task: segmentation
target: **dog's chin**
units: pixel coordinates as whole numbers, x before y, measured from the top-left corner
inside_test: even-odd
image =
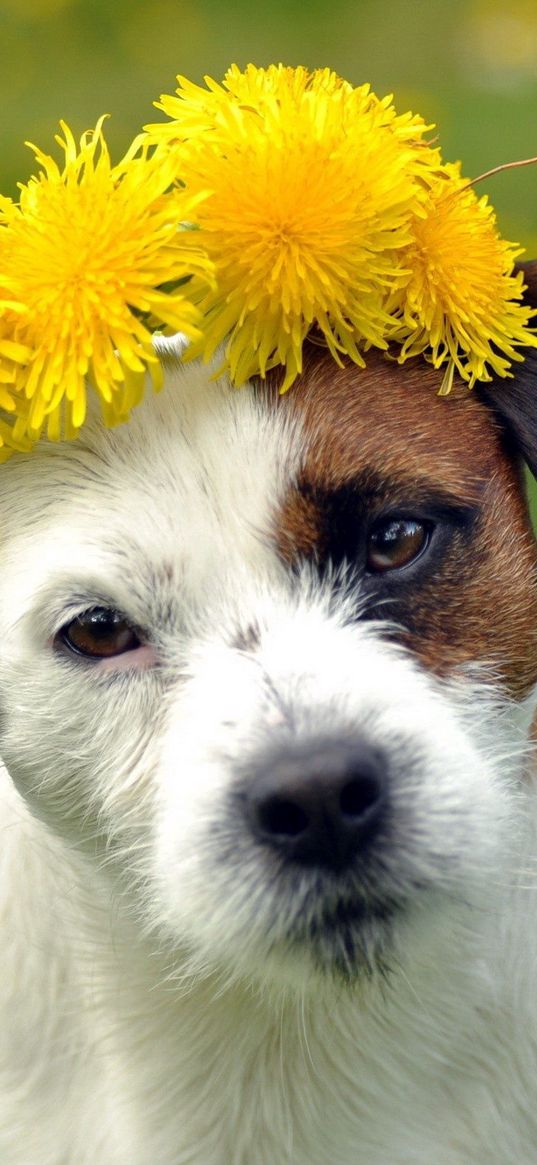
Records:
[[[213,976],[223,987],[240,986],[261,990],[264,995],[329,994],[335,989],[368,987],[390,979],[399,962],[400,934],[408,924],[408,915],[412,913],[403,903],[390,902],[370,904],[364,901],[331,895],[328,900],[321,896],[306,909],[298,907],[291,918],[285,910],[279,915],[275,910],[261,922],[258,916],[250,926],[230,923],[228,930],[218,927],[212,936],[190,932],[185,942],[176,943],[171,962],[176,966],[171,976],[186,987]]]
[[[309,963],[316,978],[352,986],[379,978],[386,980],[395,963],[396,929],[399,908],[393,907],[369,911],[362,907],[342,903],[339,907],[312,920],[304,931],[288,937],[287,947],[290,959]]]
[[[280,877],[220,881],[220,894],[207,896],[207,879],[195,903],[189,895],[188,910],[168,914],[166,944],[172,939],[169,965],[176,968],[171,977],[187,989],[204,980],[212,980],[220,989],[234,988],[252,990],[274,1000],[297,997],[332,999],[343,990],[358,994],[366,1010],[403,988],[404,982],[429,982],[430,975],[457,976],[457,967],[467,959],[470,965],[475,958],[476,920],[487,919],[488,890],[473,872],[455,883],[398,867],[398,876],[383,876],[372,866],[355,875],[297,868],[280,871]]]
[[[367,933],[361,928],[349,924],[341,927],[335,936],[319,935],[307,942],[302,936],[260,944],[257,950],[250,947],[248,955],[233,959],[228,952],[201,952],[190,944],[180,947],[167,963],[167,980],[178,987],[180,994],[187,993],[203,982],[213,982],[216,994],[230,990],[256,994],[277,1004],[285,999],[313,997],[329,999],[343,991],[359,992],[364,998],[381,985],[382,991],[392,979],[399,963],[391,933],[382,927],[369,927]]]
[[[356,869],[339,871],[322,869],[279,867],[279,878],[272,884],[265,903],[267,911],[259,910],[259,920],[265,923],[264,933],[253,929],[260,941],[260,949],[267,943],[268,951],[263,968],[263,975],[275,973],[284,977],[298,965],[301,987],[306,966],[308,981],[354,985],[386,980],[397,965],[401,946],[401,937],[413,929],[413,920],[423,912],[429,899],[438,897],[435,886],[401,869],[398,881],[381,874],[376,860],[359,862]]]

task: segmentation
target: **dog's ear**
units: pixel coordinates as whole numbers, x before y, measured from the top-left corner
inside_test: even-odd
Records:
[[[523,363],[512,365],[513,379],[496,378],[488,384],[479,385],[479,395],[495,412],[514,445],[519,451],[534,475],[537,477],[537,349],[527,349]],[[524,300],[528,305],[537,308],[537,260],[521,264],[518,269],[523,271],[526,290]]]

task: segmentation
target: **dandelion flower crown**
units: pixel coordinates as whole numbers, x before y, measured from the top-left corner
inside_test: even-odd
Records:
[[[51,439],[76,436],[85,418],[87,383],[98,393],[107,425],[125,420],[143,393],[147,370],[158,388],[161,370],[151,340],[155,329],[184,331],[192,341],[185,357],[210,359],[221,345],[224,365],[235,385],[280,366],[284,392],[301,372],[303,343],[310,334],[326,345],[338,364],[346,357],[363,367],[370,347],[384,350],[401,363],[420,354],[444,373],[441,391],[448,392],[455,372],[469,384],[509,375],[511,362],[522,360],[521,347],[537,345],[531,322],[535,313],[522,302],[524,276],[514,268],[522,250],[500,238],[491,206],[425,136],[430,128],[417,116],[396,113],[390,97],[379,99],[366,84],[355,88],[330,71],[250,66],[244,72],[232,66],[221,85],[207,78],[205,89],[180,78],[176,96],[163,96],[158,106],[170,120],[145,127],[119,163],[112,166],[101,121],[77,143],[64,122],[58,139],[64,166],[32,146],[40,172],[21,188],[18,203],[0,197],[0,459],[32,447],[44,431]]]

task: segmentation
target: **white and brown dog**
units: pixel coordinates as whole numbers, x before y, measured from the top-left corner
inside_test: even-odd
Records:
[[[537,679],[537,556],[523,493],[520,457],[537,462],[537,359],[529,356],[512,381],[438,398],[438,375],[419,360],[402,368],[370,354],[366,371],[338,367],[319,348],[309,351],[302,380],[282,399],[268,387],[234,391],[196,365],[182,365],[167,343],[167,388],[144,401],[128,425],[109,432],[93,417],[76,443],[48,444],[1,467],[0,678],[1,824],[1,1064],[0,1161],[5,1165],[531,1165],[537,1161],[537,789],[531,743]]]

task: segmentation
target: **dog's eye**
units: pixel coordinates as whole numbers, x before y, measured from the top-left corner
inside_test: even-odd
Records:
[[[421,555],[428,545],[433,527],[431,522],[402,518],[393,518],[378,521],[370,531],[367,548],[367,570],[374,574],[399,569],[411,563]]]
[[[60,643],[78,655],[98,659],[113,657],[135,649],[140,646],[140,641],[136,633],[120,612],[104,607],[96,607],[85,612],[61,629],[57,638]]]

